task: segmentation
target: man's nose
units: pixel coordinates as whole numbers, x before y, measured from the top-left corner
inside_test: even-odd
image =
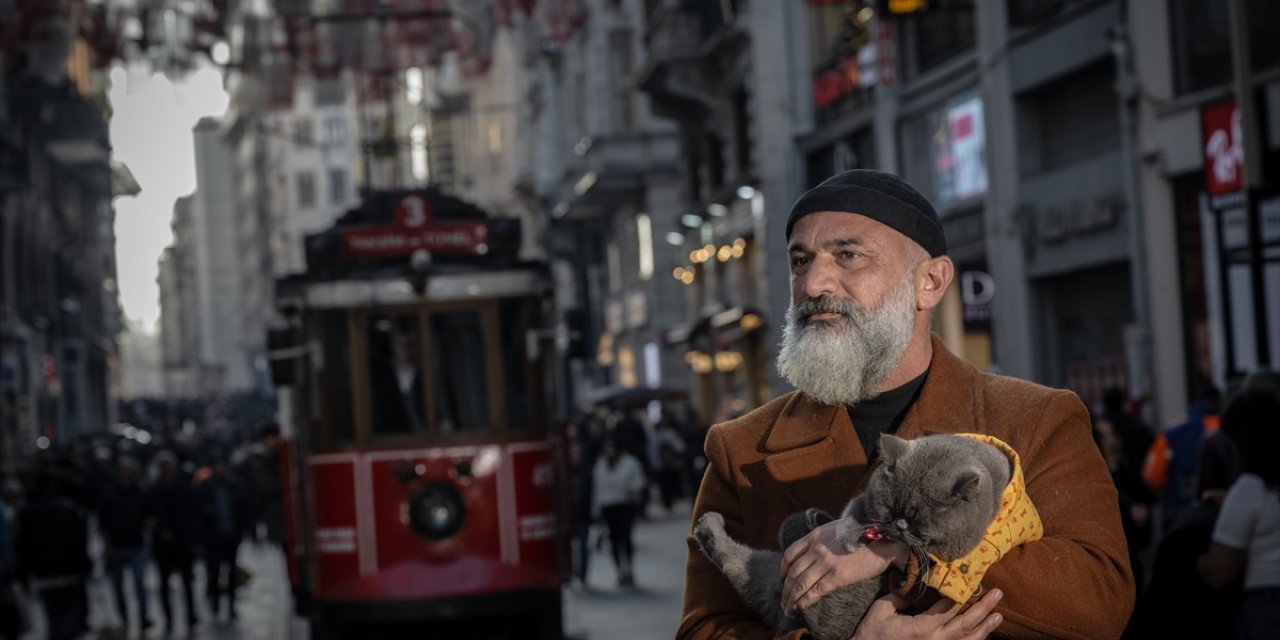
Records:
[[[834,265],[816,257],[810,264],[803,277],[801,284],[802,290],[807,298],[812,299],[834,296],[837,292],[838,284]]]

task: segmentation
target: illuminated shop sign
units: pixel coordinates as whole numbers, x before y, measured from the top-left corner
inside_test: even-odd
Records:
[[[988,187],[987,169],[985,163],[985,132],[983,106],[980,98],[975,94],[970,93],[951,101],[942,107],[905,124],[903,133],[905,172],[909,181],[921,188],[940,211],[985,195]]]

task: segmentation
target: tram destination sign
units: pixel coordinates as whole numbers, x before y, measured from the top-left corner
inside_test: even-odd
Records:
[[[411,256],[415,251],[425,250],[437,255],[482,255],[488,252],[488,225],[486,220],[433,220],[430,200],[419,194],[404,196],[396,205],[394,222],[389,225],[376,225],[351,227],[340,230],[343,255],[349,258],[385,259]]]

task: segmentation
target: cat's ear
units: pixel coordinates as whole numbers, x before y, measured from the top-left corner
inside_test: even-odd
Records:
[[[962,501],[969,502],[973,501],[977,498],[981,479],[981,475],[976,471],[972,469],[964,469],[959,474],[952,488],[952,495]]]
[[[911,446],[911,442],[887,433],[882,433],[880,442],[882,454],[885,464],[891,464],[899,460],[906,455]]]

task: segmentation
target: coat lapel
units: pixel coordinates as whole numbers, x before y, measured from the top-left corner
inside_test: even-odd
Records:
[[[773,481],[785,488],[790,512],[816,507],[837,515],[852,496],[858,491],[867,465],[866,457],[843,407],[822,405],[803,393],[795,393],[764,438],[763,447],[765,451],[764,466]]]
[[[976,369],[951,353],[939,337],[933,335],[933,352],[928,375],[915,403],[911,406],[896,435],[905,439],[910,439],[938,433],[976,433],[981,420],[981,406],[974,394],[979,387],[974,380],[977,374]]]

